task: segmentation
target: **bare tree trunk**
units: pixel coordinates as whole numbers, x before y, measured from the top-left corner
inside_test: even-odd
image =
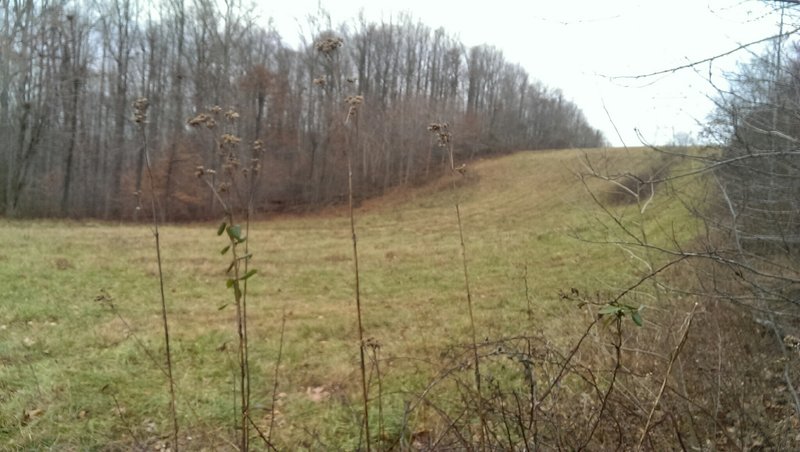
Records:
[[[13,146],[12,136],[13,132],[10,104],[10,90],[12,85],[11,72],[11,66],[9,58],[1,57],[0,62],[0,138],[0,147],[6,150],[0,153],[4,158],[3,164],[5,175],[5,183],[0,186],[2,193],[0,200],[3,204],[0,211],[5,211],[8,204],[13,154],[11,150]],[[11,28],[11,22],[10,13],[5,13],[3,17],[2,29],[6,32],[0,34],[0,54],[9,55],[15,33]],[[2,0],[2,9],[7,12],[10,11],[9,0]]]
[[[69,115],[69,136],[66,153],[65,172],[62,197],[61,202],[61,207],[62,215],[68,215],[69,211],[70,189],[72,185],[73,162],[78,130],[77,123],[78,125],[78,86],[79,82],[77,79],[72,82],[73,88],[73,93],[71,93],[71,107]]]
[[[183,63],[184,56],[185,28],[186,18],[183,0],[172,0],[172,7],[176,22],[176,59],[173,70],[171,99],[175,110],[172,120],[169,154],[165,178],[164,207],[163,217],[164,221],[168,221],[170,217],[173,186],[173,174],[176,161],[178,157],[178,148],[183,139],[184,117],[184,101],[183,82],[185,78]]]
[[[116,154],[111,156],[113,160],[111,170],[110,178],[106,201],[105,218],[118,217],[122,214],[120,205],[121,199],[123,169],[125,158],[125,127],[127,122],[128,68],[131,50],[130,41],[131,24],[132,20],[131,13],[131,0],[116,0],[113,6],[116,23],[116,52],[112,54],[116,62],[116,77],[114,107],[114,129],[112,141],[112,151]]]
[[[67,110],[69,137],[66,151],[65,170],[61,203],[61,213],[65,216],[69,214],[70,190],[72,186],[73,163],[78,131],[78,110],[81,80],[80,68],[81,54],[80,50],[79,37],[76,33],[76,16],[68,17],[70,33],[69,40],[64,46],[64,65],[67,72],[67,91],[69,104]]]

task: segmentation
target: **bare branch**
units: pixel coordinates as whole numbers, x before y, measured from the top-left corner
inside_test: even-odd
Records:
[[[787,37],[792,35],[800,31],[800,26],[789,31],[746,43],[738,46],[730,50],[699,60],[695,61],[679,66],[644,74],[636,75],[617,76],[607,77],[613,80],[618,79],[641,79],[676,72],[680,70],[691,68],[703,64],[711,62],[718,59],[748,48],[752,46],[776,39]]]

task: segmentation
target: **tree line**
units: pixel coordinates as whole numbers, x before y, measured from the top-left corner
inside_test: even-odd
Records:
[[[800,125],[797,121],[800,110],[800,46],[794,37],[786,44],[777,41],[776,48],[755,56],[749,64],[743,64],[731,83],[729,92],[721,92],[717,99],[717,109],[707,130],[722,141],[721,155],[715,159],[719,167],[715,172],[715,181],[722,196],[717,211],[716,226],[730,236],[735,250],[746,255],[780,252],[795,255],[800,244],[800,206],[797,195],[800,191]]]
[[[730,76],[728,89],[719,91],[715,99],[717,108],[710,119],[705,132],[719,143],[719,148],[694,158],[710,169],[712,186],[717,194],[708,205],[698,210],[708,228],[719,241],[707,245],[719,267],[727,270],[728,279],[715,278],[723,283],[710,284],[707,293],[753,309],[755,318],[766,319],[765,324],[777,340],[778,349],[786,355],[788,349],[783,339],[797,334],[797,308],[800,304],[800,159],[800,122],[800,44],[797,31],[798,18],[796,6],[787,4],[780,5],[780,31],[766,49],[757,51],[748,63],[741,64],[737,72]],[[800,396],[795,388],[797,375],[787,368],[784,375],[785,384],[791,389],[792,401],[796,413],[800,414]]]
[[[445,154],[425,130],[431,122],[447,122],[453,134],[454,150],[459,161],[511,150],[592,147],[604,145],[604,137],[561,92],[537,82],[520,66],[507,61],[500,50],[487,45],[468,47],[442,29],[432,29],[406,14],[375,23],[361,16],[345,24],[334,24],[323,11],[307,18],[299,47],[290,47],[273,27],[262,25],[255,13],[238,1],[174,0],[147,2],[140,0],[0,0],[0,202],[5,216],[62,216],[110,218],[134,218],[139,198],[151,195],[143,181],[145,151],[153,158],[156,194],[164,220],[204,218],[214,213],[214,200],[195,178],[196,168],[219,169],[225,164],[218,150],[221,135],[236,137],[242,162],[261,170],[253,199],[256,210],[268,210],[341,202],[347,176],[342,152],[352,152],[355,189],[362,196],[376,195],[394,186],[417,183],[445,169]],[[146,97],[150,105],[143,138],[133,120],[133,101]],[[347,96],[360,96],[357,121],[343,128],[348,112]]]

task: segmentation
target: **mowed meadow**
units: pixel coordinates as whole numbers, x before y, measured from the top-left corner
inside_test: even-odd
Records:
[[[642,278],[643,265],[623,248],[606,243],[621,233],[610,227],[607,213],[595,202],[611,199],[612,185],[598,179],[580,180],[586,158],[607,172],[638,171],[664,159],[644,149],[593,149],[520,153],[472,163],[453,191],[449,176],[420,187],[400,189],[381,198],[365,201],[356,211],[364,334],[368,339],[371,429],[391,443],[394,438],[434,429],[437,417],[435,407],[418,405],[419,398],[443,373],[458,367],[462,353],[469,350],[470,335],[459,234],[454,205],[459,201],[478,342],[525,334],[539,334],[558,346],[573,343],[593,318],[560,295],[573,289],[610,297]],[[0,232],[0,448],[72,450],[156,447],[171,436],[168,384],[164,373],[159,287],[154,239],[149,224],[22,220],[2,220]],[[251,224],[247,242],[257,274],[248,280],[247,308],[252,399],[250,413],[259,429],[284,448],[353,449],[361,445],[359,351],[354,294],[352,245],[346,208],[333,207],[318,213],[260,218]],[[161,238],[181,444],[188,449],[235,449],[237,355],[235,310],[225,271],[230,261],[219,253],[228,241],[216,235],[217,223],[162,226]],[[643,216],[636,204],[611,203],[611,207],[654,241],[692,238],[692,220],[676,199],[657,190]],[[446,405],[448,389],[440,397]]]

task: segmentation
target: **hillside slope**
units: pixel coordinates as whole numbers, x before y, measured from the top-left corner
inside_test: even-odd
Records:
[[[578,177],[584,157],[607,167],[647,168],[654,158],[640,150],[576,150],[551,152],[524,152],[472,165],[454,193],[449,178],[371,201],[356,213],[365,334],[379,344],[387,430],[398,430],[404,404],[440,372],[442,352],[469,343],[461,252],[453,202],[460,202],[478,335],[482,341],[538,330],[557,342],[575,333],[583,315],[558,295],[571,289],[612,293],[641,277],[642,266],[621,248],[578,240],[576,236],[604,241],[610,233],[598,227],[604,217]],[[157,354],[162,349],[155,253],[152,236],[147,226],[38,221],[4,222],[0,232],[0,286],[5,287],[0,302],[0,398],[0,444],[12,448],[80,448],[110,445],[153,444],[169,432],[165,378],[144,350]],[[250,280],[249,308],[254,399],[259,421],[266,427],[283,317],[286,321],[279,378],[275,437],[289,445],[311,436],[353,448],[360,428],[352,419],[357,390],[358,355],[349,221],[342,211],[317,215],[271,219],[252,224],[249,243],[258,275]],[[183,435],[210,447],[229,447],[235,334],[230,292],[225,286],[227,260],[218,253],[225,244],[212,224],[163,227],[162,241]],[[669,202],[658,195],[649,209],[669,209]],[[601,198],[608,185],[590,181]]]

